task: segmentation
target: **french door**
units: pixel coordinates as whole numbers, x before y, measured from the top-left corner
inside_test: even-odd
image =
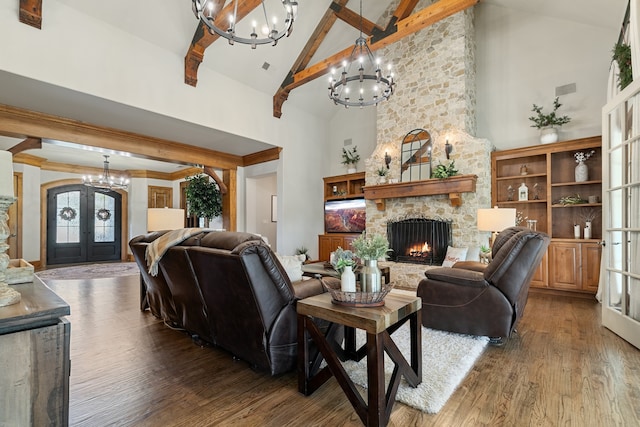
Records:
[[[99,190],[82,185],[71,185],[54,188],[47,191],[47,265],[121,260],[121,223],[122,211],[121,195],[116,192]]]
[[[601,274],[601,285],[599,293],[602,303],[602,324],[636,347],[640,348],[640,81],[635,81],[603,107],[603,223],[606,246],[603,253],[604,267]]]

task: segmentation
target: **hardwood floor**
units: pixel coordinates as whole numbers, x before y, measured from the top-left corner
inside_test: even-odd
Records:
[[[71,305],[71,359],[70,426],[204,426],[221,425],[258,426],[357,426],[361,423],[333,378],[309,398],[298,393],[295,373],[274,377],[254,371],[222,350],[196,346],[186,334],[170,329],[149,313],[139,312],[138,277],[123,277],[112,279],[49,281],[48,285]],[[489,347],[439,414],[426,414],[397,402],[391,417],[391,426],[640,426],[640,351],[600,325],[600,307],[595,301],[531,294],[518,333],[502,347]]]

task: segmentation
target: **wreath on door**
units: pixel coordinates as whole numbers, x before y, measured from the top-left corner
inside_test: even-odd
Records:
[[[108,221],[111,217],[111,213],[108,209],[102,208],[97,211],[96,216],[97,219],[103,221]]]
[[[65,207],[61,209],[59,213],[59,217],[63,220],[67,221],[71,221],[75,219],[77,215],[77,211],[73,208],[71,207]]]

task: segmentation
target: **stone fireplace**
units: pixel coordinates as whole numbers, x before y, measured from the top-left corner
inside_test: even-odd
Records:
[[[388,223],[407,218],[438,218],[451,223],[451,247],[478,247],[488,243],[489,234],[477,231],[477,209],[491,207],[491,153],[493,146],[488,140],[474,137],[476,128],[475,109],[475,35],[472,9],[468,9],[436,23],[383,49],[380,54],[388,61],[392,61],[397,72],[397,86],[394,95],[377,107],[377,143],[373,154],[365,161],[366,187],[372,188],[377,185],[377,170],[385,165],[385,153],[391,156],[388,179],[401,182],[401,146],[404,136],[412,130],[419,128],[427,130],[432,138],[432,167],[454,161],[459,174],[475,178],[473,191],[456,192],[456,204],[450,194],[431,194],[428,189],[421,194],[386,198],[383,203],[367,200],[367,231],[386,235]],[[392,278],[399,286],[415,288],[427,267],[423,265],[400,264],[392,267]],[[448,160],[445,151],[447,141],[453,148]],[[433,2],[421,0],[417,7],[421,8]]]

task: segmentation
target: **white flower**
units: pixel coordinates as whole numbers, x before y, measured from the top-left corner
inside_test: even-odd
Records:
[[[590,152],[586,153],[582,152],[578,152],[574,154],[575,160],[576,158],[576,163],[579,163],[584,162],[590,158],[591,156],[595,154],[595,150],[591,150]]]

